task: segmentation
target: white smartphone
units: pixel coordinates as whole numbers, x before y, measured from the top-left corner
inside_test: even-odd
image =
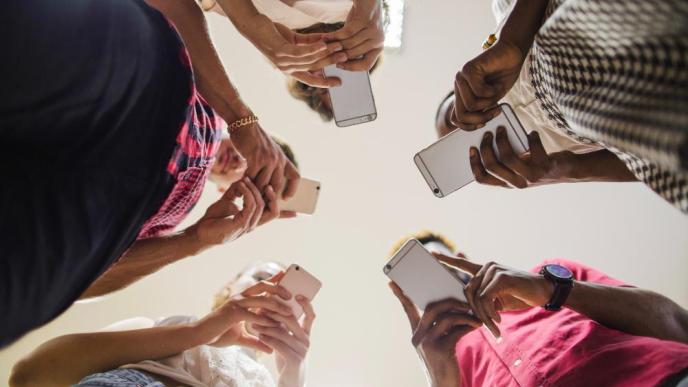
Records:
[[[296,264],[291,264],[286,270],[284,275],[278,284],[282,286],[292,294],[292,298],[286,302],[281,297],[275,296],[276,299],[290,307],[297,321],[303,315],[304,311],[300,304],[296,301],[295,297],[301,295],[312,301],[322,286],[321,282],[315,277],[300,266]],[[249,322],[243,326],[247,333],[254,336],[260,335]]]
[[[358,71],[354,72],[338,68],[336,65],[329,65],[323,69],[325,77],[337,77],[342,81],[341,85],[336,87],[332,87],[328,89],[332,105],[335,122],[338,127],[345,127],[372,121],[376,119],[377,115],[375,103],[369,77],[368,71]]]
[[[491,132],[495,134],[498,126],[504,126],[510,143],[518,155],[528,152],[528,142],[527,135],[512,108],[507,104],[500,104],[501,113],[496,117],[485,124],[483,128],[472,131],[457,130],[443,137],[433,144],[417,153],[414,158],[415,163],[434,195],[441,198],[454,192],[475,180],[470,164],[469,151],[472,146],[479,149],[485,132]],[[493,146],[497,153],[496,139]]]
[[[302,295],[310,301],[312,301],[321,288],[322,284],[319,280],[300,266],[296,264],[292,264],[287,269],[283,277],[278,284],[288,290],[293,296],[291,299],[285,302],[292,310],[295,317],[298,319],[303,315],[303,310],[300,304],[296,301],[295,297],[298,295]]]
[[[465,284],[448,268],[440,262],[416,239],[410,239],[399,249],[385,266],[383,270],[386,275],[399,286],[404,293],[420,310],[424,310],[428,304],[450,298],[466,302],[464,291]]]
[[[292,197],[287,200],[280,199],[279,202],[280,209],[286,211],[293,211],[298,213],[312,215],[315,211],[321,188],[321,183],[317,181],[305,178],[301,178],[296,192],[293,197]]]

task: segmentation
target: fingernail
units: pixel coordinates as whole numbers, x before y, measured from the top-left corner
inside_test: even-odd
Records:
[[[477,156],[477,152],[476,148],[472,147],[470,149],[470,156],[473,157]]]
[[[487,132],[484,137],[485,139],[490,140],[492,139],[492,134],[491,132]]]
[[[341,53],[336,55],[335,60],[339,63],[344,62],[348,60],[348,56],[345,54]]]
[[[335,52],[343,50],[343,45],[340,43],[336,43],[334,46],[334,50]]]
[[[297,295],[296,298],[299,301],[304,301],[305,299],[305,297],[301,295]]]
[[[501,126],[497,128],[497,134],[500,134],[501,135],[505,133],[505,128]]]
[[[484,127],[486,125],[484,124],[478,124],[476,127],[476,129],[479,129]]]

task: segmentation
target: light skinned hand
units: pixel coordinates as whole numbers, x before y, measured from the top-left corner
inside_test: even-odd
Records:
[[[269,184],[278,196],[287,199],[294,195],[300,180],[300,175],[296,167],[288,159],[282,150],[257,123],[239,128],[230,134],[234,145],[247,161],[248,165],[245,176],[249,177],[261,192],[265,192]]]
[[[262,216],[265,203],[259,191],[249,179],[245,178],[239,182],[235,183],[222,195],[220,199],[208,207],[204,215],[191,227],[201,244],[205,246],[210,246],[224,243],[235,240],[254,229],[258,224]],[[243,198],[243,206],[240,210],[236,203],[237,198]]]
[[[261,282],[247,289],[240,295],[236,295],[227,300],[223,305],[196,322],[192,325],[197,334],[206,344],[216,346],[244,345],[268,353],[273,352],[270,347],[256,338],[245,333],[242,324],[250,323],[268,327],[278,327],[280,323],[263,314],[255,313],[256,310],[268,311],[274,316],[284,317],[293,315],[291,309],[280,301],[276,297],[287,299],[291,297],[290,293],[282,287],[272,283],[274,277],[270,280]]]
[[[255,325],[253,327],[259,334],[258,338],[274,350],[276,363],[279,374],[279,385],[283,387],[302,387],[305,382],[305,362],[310,346],[310,335],[315,316],[311,303],[301,295],[296,295],[296,300],[301,306],[304,311],[301,324],[294,316],[283,316],[268,311],[264,312],[268,317],[280,323],[278,327]]]
[[[385,39],[382,18],[382,11],[381,2],[377,0],[359,0],[354,2],[343,27],[336,31],[324,34],[324,39],[329,42],[339,42],[343,47],[348,60],[336,66],[342,69],[352,71],[369,71],[376,62],[383,49]]]

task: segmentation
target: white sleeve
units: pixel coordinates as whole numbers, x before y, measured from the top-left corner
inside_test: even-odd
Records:
[[[135,317],[116,322],[105,327],[100,330],[100,332],[107,332],[120,331],[141,329],[150,328],[155,326],[155,321],[147,317],[141,317]]]

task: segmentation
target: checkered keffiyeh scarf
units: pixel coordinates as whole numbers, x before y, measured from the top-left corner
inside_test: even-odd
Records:
[[[530,67],[537,98],[554,125],[578,141],[603,145],[618,155],[638,178],[684,213],[688,213],[688,0],[550,0],[544,22],[535,39]]]

